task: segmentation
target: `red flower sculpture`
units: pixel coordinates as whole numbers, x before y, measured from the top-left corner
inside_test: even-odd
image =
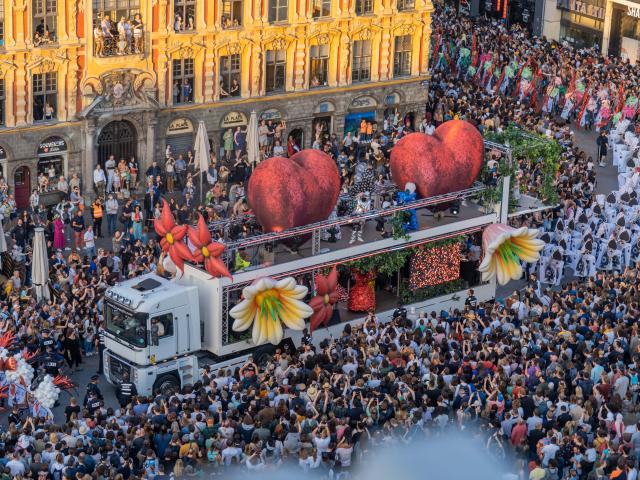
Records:
[[[65,376],[57,375],[53,381],[54,386],[55,385],[62,390],[69,390],[75,388],[76,385],[67,377]]]
[[[156,232],[161,238],[160,242],[163,252],[166,252],[179,270],[183,271],[184,267],[184,260],[194,261],[193,255],[183,240],[187,232],[187,226],[177,225],[170,209],[168,202],[163,199],[163,206],[160,218],[154,220],[154,228]]]
[[[14,371],[17,367],[17,363],[16,358],[12,356],[7,359],[4,366],[6,371],[7,370]]]
[[[0,348],[8,348],[15,340],[15,335],[11,332],[7,332],[0,336]]]
[[[310,300],[309,305],[314,312],[310,319],[310,330],[312,331],[322,325],[327,326],[331,318],[333,312],[334,306],[339,300],[339,294],[337,289],[338,285],[338,276],[336,267],[335,265],[327,276],[317,274],[316,279],[316,285],[317,295]]]
[[[22,357],[23,357],[25,361],[30,362],[35,359],[36,359],[39,353],[38,349],[34,352],[29,352],[26,348],[22,350]]]
[[[196,249],[193,255],[196,263],[204,263],[204,269],[214,277],[227,277],[233,279],[223,261],[219,258],[224,250],[224,246],[218,242],[212,241],[211,235],[203,217],[199,213],[199,218],[197,228],[188,227],[188,236],[189,240]]]

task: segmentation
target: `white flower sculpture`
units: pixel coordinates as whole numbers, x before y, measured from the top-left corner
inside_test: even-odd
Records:
[[[275,280],[269,277],[262,277],[243,289],[243,300],[228,313],[235,319],[232,329],[236,331],[245,331],[253,324],[252,340],[255,345],[267,343],[277,344],[281,342],[284,333],[282,323],[294,330],[302,330],[305,326],[304,319],[310,317],[314,310],[302,301],[307,294],[308,288],[297,284],[294,278],[288,277],[281,280]]]

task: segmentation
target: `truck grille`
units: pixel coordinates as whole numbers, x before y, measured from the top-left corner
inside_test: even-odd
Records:
[[[129,378],[131,378],[131,368],[126,364],[115,357],[111,355],[110,360],[110,365],[109,369],[110,377],[114,382],[120,383],[123,381],[123,377],[125,373],[129,373]]]

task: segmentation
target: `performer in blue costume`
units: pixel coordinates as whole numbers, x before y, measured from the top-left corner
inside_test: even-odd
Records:
[[[414,201],[417,199],[416,188],[415,184],[411,182],[407,182],[405,186],[405,190],[397,192],[397,199],[399,204],[406,204]],[[411,209],[406,211],[409,215],[409,217],[404,224],[405,231],[413,231],[418,230],[417,215],[415,209]]]

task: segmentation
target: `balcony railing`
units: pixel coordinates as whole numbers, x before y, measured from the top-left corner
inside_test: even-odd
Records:
[[[94,55],[97,57],[111,57],[131,55],[141,54],[145,53],[145,40],[146,32],[124,36],[123,35],[113,34],[97,36],[94,37]]]

